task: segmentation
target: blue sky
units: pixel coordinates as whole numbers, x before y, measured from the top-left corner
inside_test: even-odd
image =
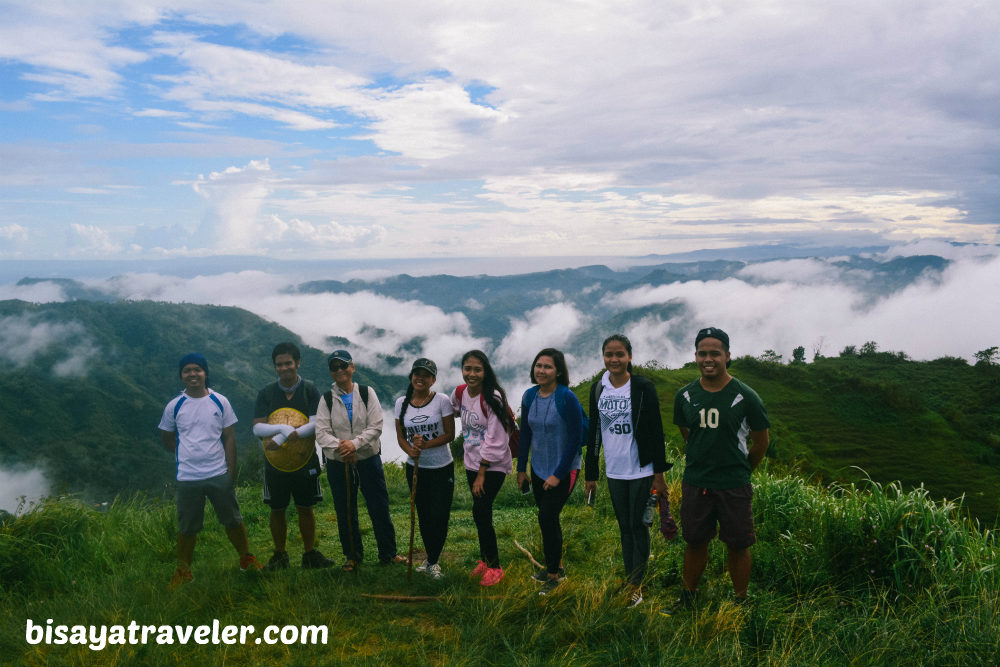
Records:
[[[611,2],[328,2],[0,0],[0,259],[69,258],[162,258],[221,254],[369,258],[473,256],[638,255],[775,243],[809,246],[895,244],[926,240],[997,244],[1000,218],[1000,5],[969,0],[852,2],[746,1]]]

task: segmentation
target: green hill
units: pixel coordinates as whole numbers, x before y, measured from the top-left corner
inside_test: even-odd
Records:
[[[883,483],[899,481],[908,489],[924,485],[933,497],[955,499],[965,495],[964,508],[990,525],[997,523],[1000,507],[995,491],[1000,483],[1000,365],[970,365],[959,359],[943,359],[927,362],[911,361],[896,353],[873,353],[818,359],[811,363],[779,364],[745,357],[734,360],[730,372],[753,387],[762,396],[772,421],[769,460],[822,482],[872,480]],[[656,382],[666,433],[680,447],[680,436],[672,425],[672,401],[676,391],[699,375],[692,363],[681,369],[638,369]],[[576,389],[585,406],[586,387]]]
[[[290,339],[302,348],[302,375],[322,388],[329,385],[324,352],[302,344],[298,335],[239,308],[153,302],[109,302],[79,301],[38,305],[17,301],[1,301],[0,320],[9,337],[6,355],[0,355],[0,467],[42,467],[55,492],[81,492],[103,501],[130,490],[159,491],[173,484],[174,458],[160,447],[156,430],[165,404],[182,389],[175,364],[187,352],[200,351],[208,358],[212,387],[228,397],[238,415],[237,440],[242,449],[254,441],[251,434],[253,406],[258,389],[275,379],[270,354],[275,343]],[[359,368],[355,380],[373,386],[383,402],[405,389],[405,380]]]

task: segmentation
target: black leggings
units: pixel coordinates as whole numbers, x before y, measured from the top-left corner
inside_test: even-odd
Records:
[[[563,478],[556,487],[548,490],[543,489],[545,481],[532,472],[531,477],[532,489],[535,501],[539,509],[538,516],[538,522],[542,533],[543,547],[546,569],[549,574],[556,574],[561,562],[563,542],[560,520],[560,513],[567,501],[571,490],[570,477]]]
[[[498,471],[486,471],[484,485],[484,494],[479,497],[473,496],[473,517],[477,527],[480,551],[480,559],[486,563],[489,568],[500,568],[496,533],[493,524],[493,504],[504,482],[506,474]],[[467,479],[471,490],[477,476],[477,472],[466,469]]]
[[[420,468],[417,473],[417,486],[414,500],[418,517],[419,530],[427,556],[427,562],[432,565],[437,563],[446,541],[451,507],[454,491],[454,463],[439,468]],[[405,468],[408,485],[412,492],[413,466],[407,462]]]

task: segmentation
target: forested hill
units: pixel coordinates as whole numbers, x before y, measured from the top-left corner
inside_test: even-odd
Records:
[[[871,351],[863,354],[848,353],[807,363],[784,364],[747,357],[735,359],[730,372],[753,387],[764,400],[772,422],[772,443],[768,455],[772,465],[788,466],[817,481],[863,480],[866,475],[879,482],[901,481],[908,489],[923,483],[935,499],[965,497],[965,509],[991,526],[996,523],[1000,510],[996,492],[1000,484],[1000,366],[988,362],[971,366],[962,359],[947,358],[926,362],[912,361],[897,353]],[[699,376],[694,364],[676,370],[638,369],[656,382],[667,435],[679,444],[681,438],[672,423],[672,401],[677,389]],[[577,395],[585,402],[586,385],[577,386]]]
[[[276,341],[300,339],[289,330],[237,308],[155,302],[113,302],[80,301],[35,305],[19,301],[0,301],[0,468],[39,467],[57,491],[80,492],[98,500],[135,490],[163,491],[173,477],[173,458],[160,448],[156,429],[164,404],[181,390],[176,363],[185,353],[196,350],[207,355],[213,386],[231,400],[240,419],[236,437],[242,450],[255,443],[250,431],[256,390],[275,379],[269,353]],[[909,487],[924,483],[935,498],[966,496],[966,508],[992,525],[1000,512],[995,490],[1000,486],[1000,366],[988,361],[972,366],[955,357],[917,363],[898,353],[878,352],[873,345],[835,357],[785,364],[768,357],[736,359],[731,371],[759,391],[773,422],[770,460],[822,481],[857,480],[867,474],[880,483],[900,480]],[[692,366],[674,370],[641,369],[657,382],[668,438],[680,439],[672,425],[672,398],[677,389],[697,376],[697,369]],[[345,342],[332,337],[323,351],[303,346],[302,376],[326,387],[325,353]],[[376,388],[383,403],[405,390],[405,378],[381,375],[361,367],[355,378]],[[585,399],[586,383],[576,390]]]
[[[238,417],[237,440],[242,448],[251,442],[253,403],[259,388],[275,380],[270,354],[275,343],[289,339],[299,344],[303,354],[301,374],[323,388],[330,384],[324,352],[301,344],[298,335],[239,308],[153,302],[114,302],[79,301],[34,305],[19,301],[0,301],[0,398],[0,468],[39,467],[57,492],[81,492],[95,499],[108,499],[118,493],[139,490],[159,491],[173,479],[173,457],[161,448],[156,430],[164,405],[182,389],[176,363],[187,352],[200,351],[208,358],[211,386],[231,400]],[[372,385],[384,402],[405,388],[405,379],[380,375],[362,367],[355,375],[356,381]],[[343,341],[330,340],[330,350]]]

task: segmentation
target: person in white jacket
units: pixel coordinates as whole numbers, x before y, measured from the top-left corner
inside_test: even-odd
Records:
[[[316,440],[327,461],[326,471],[336,510],[340,542],[346,559],[343,569],[352,572],[363,560],[363,547],[358,523],[357,492],[359,488],[365,500],[377,545],[379,562],[383,564],[408,562],[397,551],[395,530],[390,516],[388,494],[380,453],[380,438],[383,426],[383,412],[375,391],[370,387],[362,387],[352,381],[355,367],[350,353],[345,350],[336,350],[328,356],[328,365],[333,383],[331,389],[320,399],[316,415]],[[348,496],[351,500],[348,514]]]

